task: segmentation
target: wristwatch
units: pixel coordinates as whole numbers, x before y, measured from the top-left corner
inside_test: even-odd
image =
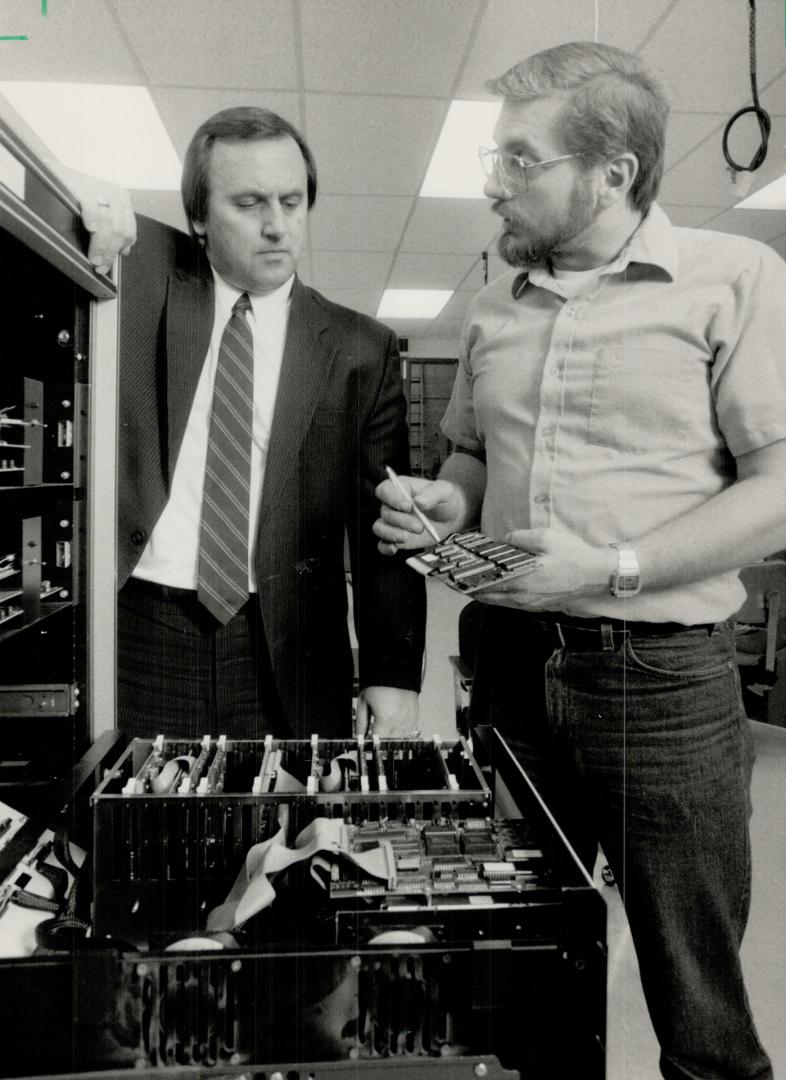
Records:
[[[617,566],[610,578],[610,591],[613,596],[620,598],[633,597],[641,591],[641,581],[639,565],[635,551],[631,548],[623,545],[611,544],[617,551]]]

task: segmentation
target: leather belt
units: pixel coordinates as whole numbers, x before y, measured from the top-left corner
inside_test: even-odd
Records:
[[[546,613],[532,613],[533,621],[541,626],[553,639],[557,647],[566,647],[582,650],[608,650],[616,648],[629,638],[655,637],[667,637],[686,632],[699,630],[712,634],[718,624],[712,623],[686,625],[674,622],[650,622],[628,621],[610,618],[582,618]]]

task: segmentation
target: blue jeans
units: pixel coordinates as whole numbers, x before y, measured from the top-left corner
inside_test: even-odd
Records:
[[[599,841],[621,891],[638,956],[644,993],[661,1050],[660,1069],[666,1080],[772,1080],[771,1064],[757,1037],[743,983],[738,952],[748,916],[750,893],[750,782],[753,758],[752,740],[741,702],[730,624],[652,636],[617,634],[604,647],[597,634],[586,647],[575,634],[565,646],[554,626],[536,616],[490,606],[485,610],[471,706],[473,723],[491,723],[501,731],[544,796],[586,867],[593,867]]]

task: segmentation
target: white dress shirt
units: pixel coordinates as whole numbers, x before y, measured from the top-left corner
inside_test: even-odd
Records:
[[[200,524],[209,429],[215,376],[220,345],[225,327],[241,291],[229,285],[213,270],[215,289],[215,318],[212,332],[174,472],[170,497],[150,537],[132,576],[161,584],[189,589],[197,587]],[[291,278],[274,292],[261,296],[250,295],[252,312],[247,313],[254,339],[254,403],[253,410],[249,524],[249,591],[256,591],[253,556],[268,447],[284,347],[292,282]]]

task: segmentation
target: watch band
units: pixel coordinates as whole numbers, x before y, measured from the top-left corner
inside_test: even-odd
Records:
[[[634,549],[623,544],[611,544],[617,551],[617,567],[610,577],[610,591],[613,596],[623,598],[636,596],[641,591],[641,580],[638,560]]]

